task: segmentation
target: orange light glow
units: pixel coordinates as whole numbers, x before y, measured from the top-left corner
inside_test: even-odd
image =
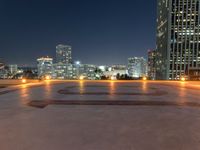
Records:
[[[111,76],[111,80],[114,80],[117,79],[113,76]]]
[[[80,92],[82,95],[85,91],[84,81],[81,80],[79,83],[80,88]]]
[[[110,81],[110,85],[109,92],[111,97],[113,97],[113,93],[117,92],[116,91],[116,81],[112,81],[114,80]]]
[[[143,80],[146,81],[147,79],[147,77],[143,77]]]
[[[181,81],[186,81],[186,79],[187,78],[183,77],[182,76]]]
[[[46,77],[45,75],[45,80],[50,80],[51,78],[48,74]]]
[[[79,79],[82,80],[84,79],[84,76],[80,76]]]
[[[22,83],[26,83],[28,81],[26,79],[22,79]]]

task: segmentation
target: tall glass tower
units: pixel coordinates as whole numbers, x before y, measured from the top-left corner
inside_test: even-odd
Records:
[[[57,45],[56,48],[56,61],[57,63],[70,64],[72,63],[72,55],[71,57],[72,50],[71,46],[65,45],[59,44],[61,45]]]
[[[199,18],[200,14],[200,4],[199,0],[158,0],[157,15],[157,49],[156,58],[157,56],[156,65],[156,79],[168,79],[172,80],[179,79],[183,75],[187,75],[190,69],[199,68],[200,66],[200,22]]]

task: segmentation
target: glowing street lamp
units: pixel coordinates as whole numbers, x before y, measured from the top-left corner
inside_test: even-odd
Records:
[[[22,83],[26,83],[28,81],[26,79],[22,79]]]
[[[185,77],[181,77],[181,81],[184,81],[182,82],[186,81],[186,78]]]
[[[48,75],[46,75],[45,78],[45,80],[50,80],[52,78]]]
[[[147,77],[143,77],[143,80],[146,81],[147,79]]]
[[[84,79],[84,76],[80,76],[79,79],[82,80]]]
[[[117,79],[113,76],[111,76],[111,80],[114,80]]]
[[[80,61],[76,61],[75,63],[76,65],[80,65]]]

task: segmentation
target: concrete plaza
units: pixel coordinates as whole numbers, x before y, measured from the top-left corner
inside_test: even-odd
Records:
[[[0,89],[0,150],[200,150],[200,82],[185,82],[153,81],[93,81],[43,81],[43,82],[23,84]]]

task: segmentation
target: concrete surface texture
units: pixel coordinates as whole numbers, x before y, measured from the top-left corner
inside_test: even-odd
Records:
[[[0,150],[81,150],[199,150],[200,144],[200,92],[200,82],[181,82],[147,81],[124,82],[110,81],[95,82],[93,81],[44,81],[46,82],[24,84],[7,88],[0,89]]]
[[[7,86],[12,85],[16,85],[23,84],[22,79],[0,79],[0,87],[2,85],[6,86],[7,84]],[[41,81],[37,80],[26,79],[25,82],[28,83],[37,83]]]

